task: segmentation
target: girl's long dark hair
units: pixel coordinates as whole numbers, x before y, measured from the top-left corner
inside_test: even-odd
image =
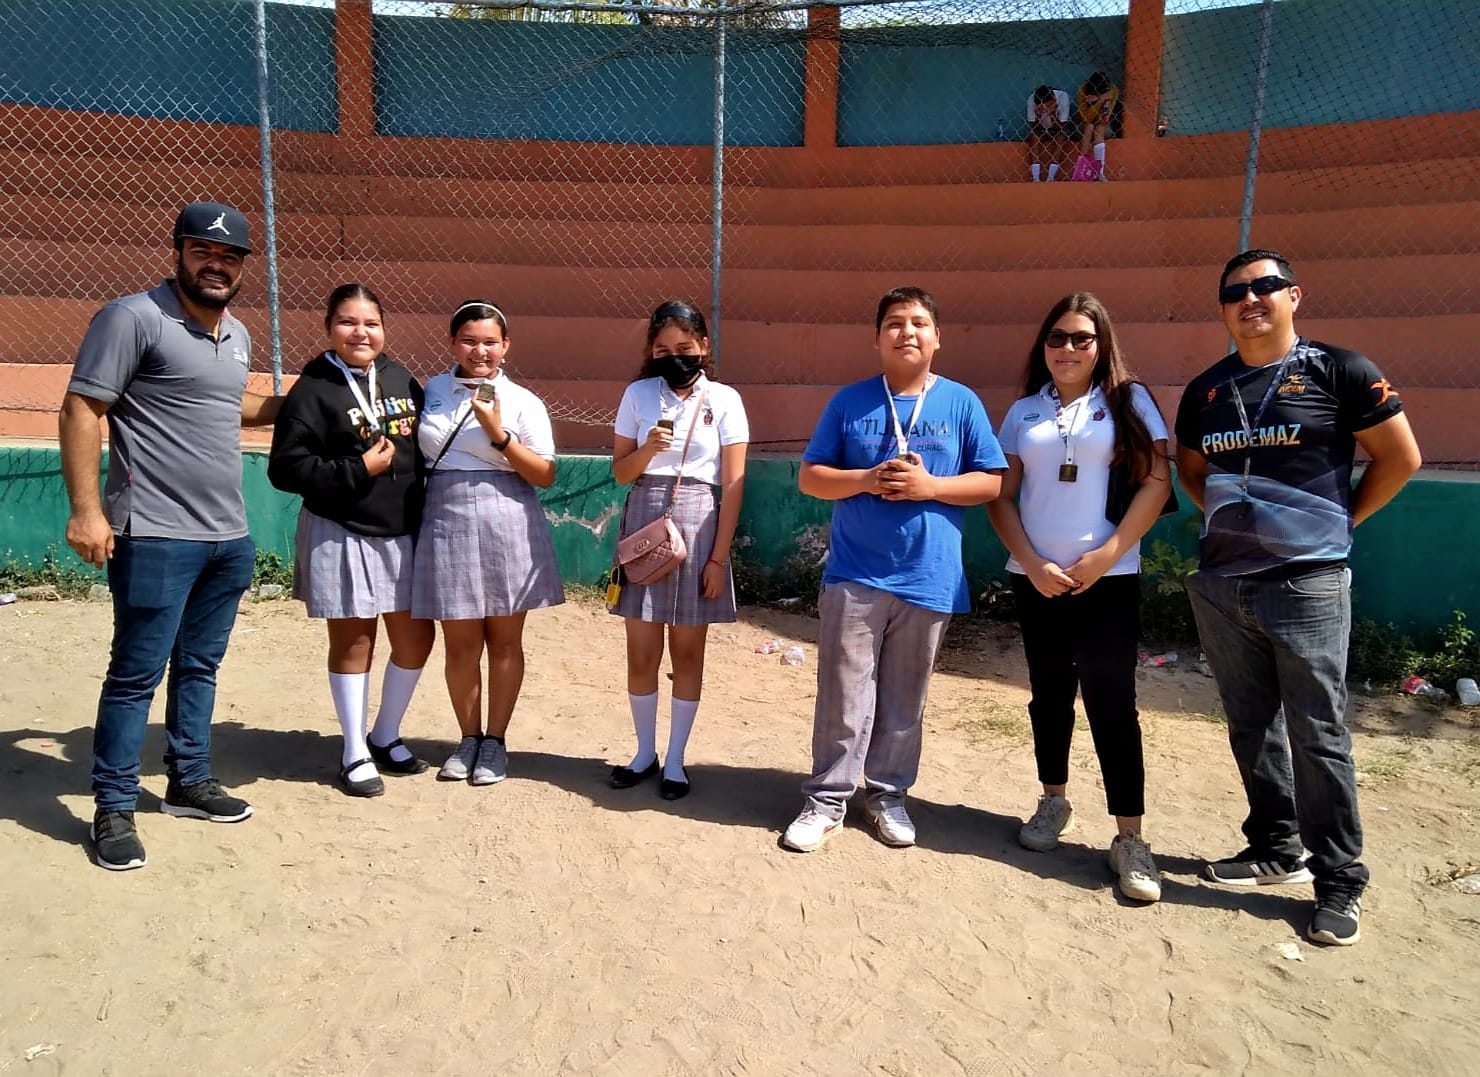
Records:
[[[708,340],[707,324],[702,313],[697,307],[678,299],[669,299],[658,305],[650,318],[647,330],[642,364],[636,380],[643,380],[658,376],[657,362],[653,356],[653,344],[657,337],[666,326],[675,325],[698,341]],[[705,376],[713,379],[712,355],[704,355],[701,365]]]
[[[1091,293],[1073,293],[1062,298],[1052,306],[1043,321],[1028,357],[1024,379],[1023,396],[1035,395],[1053,380],[1044,355],[1047,336],[1062,316],[1071,313],[1083,315],[1094,324],[1098,351],[1090,382],[1101,389],[1115,425],[1115,463],[1129,459],[1131,479],[1137,484],[1143,482],[1151,470],[1156,448],[1149,431],[1133,406],[1132,387],[1140,383],[1126,365],[1109,313],[1101,301]]]

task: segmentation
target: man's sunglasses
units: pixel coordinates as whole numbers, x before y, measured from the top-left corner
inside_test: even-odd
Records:
[[[1271,275],[1258,278],[1242,283],[1224,285],[1220,287],[1218,295],[1220,304],[1227,305],[1241,303],[1250,290],[1257,297],[1264,297],[1292,287],[1294,282],[1277,275]]]
[[[1045,344],[1047,348],[1055,350],[1061,349],[1068,345],[1079,351],[1088,351],[1097,341],[1097,334],[1086,332],[1067,333],[1056,329],[1050,331],[1045,338]]]

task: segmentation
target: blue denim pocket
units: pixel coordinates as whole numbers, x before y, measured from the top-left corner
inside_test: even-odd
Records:
[[[1329,598],[1339,596],[1346,587],[1348,574],[1345,568],[1284,580],[1283,589],[1293,595],[1312,598]]]

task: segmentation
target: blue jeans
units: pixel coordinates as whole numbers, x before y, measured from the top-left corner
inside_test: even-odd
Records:
[[[107,571],[114,604],[114,632],[110,662],[98,706],[95,734],[92,786],[99,811],[134,811],[139,791],[140,758],[151,702],[168,664],[165,762],[170,778],[186,786],[210,777],[210,726],[214,704],[217,669],[224,655],[242,594],[251,583],[256,553],[250,537],[218,542],[119,537]]]
[[[1198,630],[1227,715],[1230,742],[1245,788],[1250,812],[1242,828],[1251,848],[1259,857],[1298,855],[1303,844],[1315,879],[1365,885],[1370,874],[1361,862],[1362,838],[1350,734],[1345,722],[1347,656],[1351,624],[1349,579],[1346,568],[1337,568],[1294,580],[1266,580],[1194,573],[1187,586]]]

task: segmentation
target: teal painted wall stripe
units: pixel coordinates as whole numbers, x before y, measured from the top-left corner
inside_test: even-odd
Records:
[[[1436,473],[1411,481],[1394,503],[1358,530],[1352,562],[1356,614],[1409,629],[1437,629],[1458,609],[1480,622],[1480,574],[1467,570],[1480,543],[1480,482],[1473,476]],[[798,493],[796,458],[762,457],[748,461],[745,500],[734,557],[761,579],[793,579],[822,555],[831,506]],[[542,494],[564,580],[573,584],[596,584],[609,566],[625,492],[611,478],[609,458],[602,456],[562,456],[555,485]],[[39,563],[52,548],[64,565],[80,565],[63,543],[68,506],[58,450],[53,446],[0,447],[0,562]],[[260,549],[291,558],[299,500],[273,489],[266,479],[266,453],[248,451],[244,456],[244,491],[252,534]],[[965,559],[976,594],[1003,572],[1006,555],[981,510],[968,511]],[[1158,521],[1147,541],[1167,541],[1188,555],[1196,554],[1197,513],[1185,507],[1182,513]]]

